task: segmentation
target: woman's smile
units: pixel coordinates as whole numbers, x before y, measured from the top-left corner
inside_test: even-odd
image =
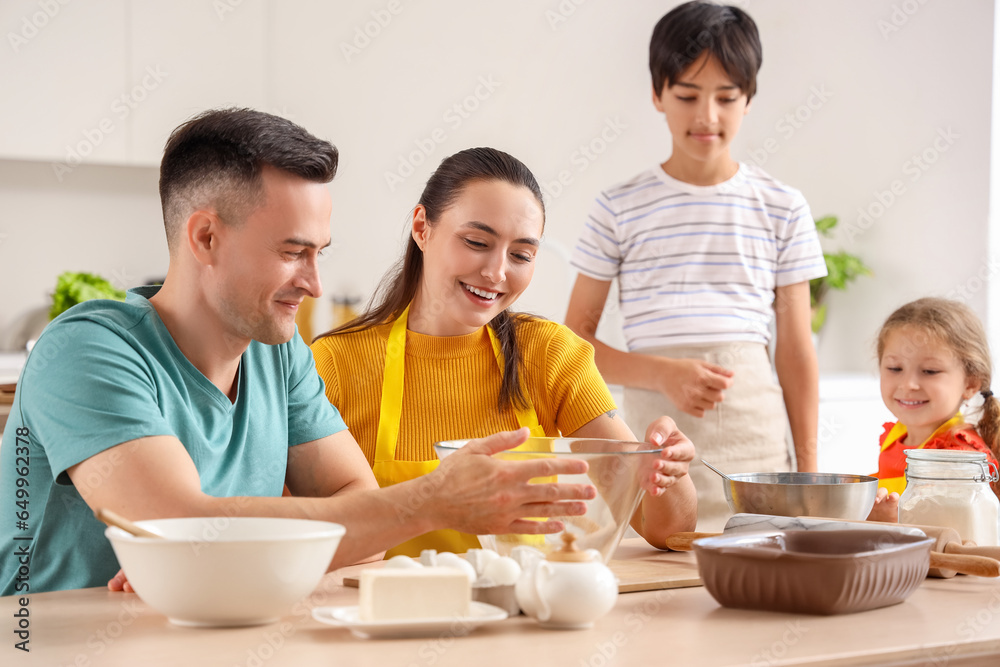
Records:
[[[483,288],[479,288],[462,282],[460,282],[466,293],[474,303],[480,303],[486,305],[490,305],[495,302],[502,292],[491,291]]]

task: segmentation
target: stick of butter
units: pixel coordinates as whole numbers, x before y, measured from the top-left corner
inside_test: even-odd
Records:
[[[449,568],[426,567],[419,569],[373,569],[363,570],[360,575],[360,620],[365,621],[376,621],[466,617],[469,613],[471,595],[469,578],[464,572]]]

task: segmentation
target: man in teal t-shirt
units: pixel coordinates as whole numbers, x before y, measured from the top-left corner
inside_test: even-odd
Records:
[[[326,185],[336,174],[337,149],[285,119],[245,108],[209,111],[179,126],[168,140],[161,165],[160,190],[170,261],[163,287],[132,289],[126,302],[93,301],[72,308],[47,326],[25,364],[0,449],[0,498],[11,504],[0,516],[0,595],[18,595],[103,584],[119,567],[92,510],[103,507],[135,520],[177,516],[281,516],[335,521],[348,528],[331,568],[379,556],[389,547],[434,529],[449,528],[472,534],[559,531],[562,523],[526,521],[525,517],[583,514],[583,504],[565,501],[593,496],[591,486],[527,484],[532,477],[583,472],[587,466],[579,461],[500,462],[488,455],[523,442],[527,430],[491,436],[446,459],[432,475],[379,490],[365,457],[325,395],[309,350],[295,333],[295,314],[304,297],[319,297],[318,255],[330,242],[329,223],[332,205]],[[294,497],[280,497],[286,483]]]
[[[29,451],[22,466],[31,510],[17,536],[33,537],[34,551],[51,557],[33,559],[28,581],[33,590],[49,590],[103,585],[119,568],[103,528],[81,495],[104,482],[101,471],[70,482],[66,470],[108,448],[108,443],[137,442],[145,436],[173,436],[184,444],[198,471],[202,491],[213,496],[281,496],[290,446],[317,440],[346,428],[337,411],[325,400],[322,383],[314,368],[311,353],[298,335],[281,345],[265,345],[253,340],[242,355],[232,402],[183,356],[149,300],[159,287],[131,289],[125,302],[94,300],[71,309],[48,326],[39,339],[24,370],[4,440],[20,431]],[[16,488],[17,466],[7,464],[6,452],[0,468],[0,488]],[[17,593],[17,567],[5,564],[2,594]]]

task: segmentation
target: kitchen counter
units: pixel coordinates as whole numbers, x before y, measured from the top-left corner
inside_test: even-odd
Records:
[[[206,665],[264,667],[323,664],[389,666],[474,665],[478,667],[552,665],[579,667],[663,664],[704,667],[728,665],[1000,665],[1000,580],[969,577],[926,580],[908,600],[896,606],[850,615],[822,617],[723,609],[700,587],[621,594],[614,609],[587,631],[546,631],[524,616],[481,627],[463,638],[447,634],[428,639],[362,640],[345,630],[313,621],[308,607],[357,604],[358,590],[341,586],[342,577],[363,568],[359,566],[329,573],[311,597],[280,622],[251,628],[195,629],[174,626],[132,594],[111,593],[99,588],[30,595],[30,654],[15,649],[14,614],[19,608],[17,597],[0,597],[0,662],[5,665]],[[693,554],[656,552],[634,538],[623,542],[616,559],[652,558],[692,564]]]

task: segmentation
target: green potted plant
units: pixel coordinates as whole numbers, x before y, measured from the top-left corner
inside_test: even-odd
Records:
[[[52,302],[49,314],[49,319],[53,319],[73,306],[88,300],[100,298],[124,301],[126,297],[125,291],[116,288],[104,278],[95,274],[84,272],[64,272],[57,278],[57,285],[52,296]]]
[[[844,251],[833,253],[823,252],[828,276],[810,280],[810,289],[812,316],[812,330],[814,334],[819,332],[825,323],[827,312],[826,296],[830,289],[846,290],[849,283],[863,275],[871,276],[872,272],[859,257]],[[832,232],[838,222],[837,216],[827,216],[815,221],[816,228],[821,236],[828,238],[832,236]]]

